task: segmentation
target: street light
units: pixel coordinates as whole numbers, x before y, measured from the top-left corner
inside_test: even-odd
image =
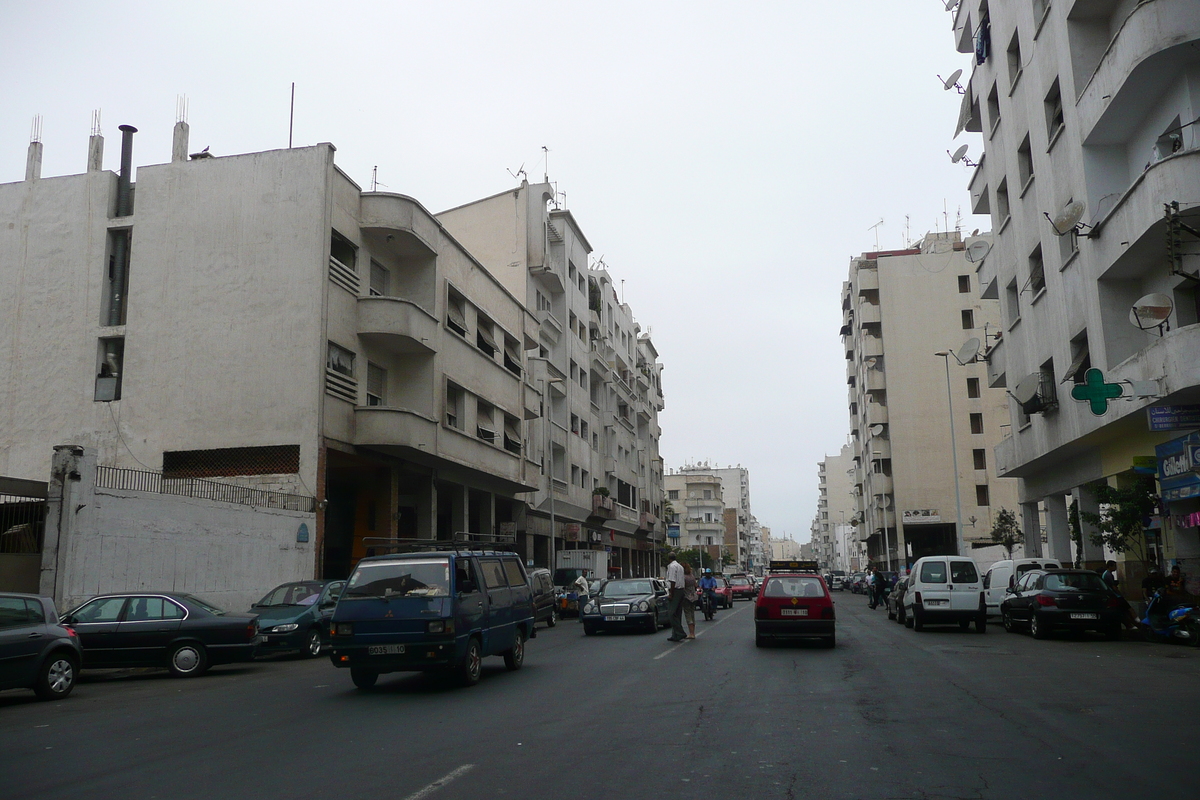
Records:
[[[954,484],[956,508],[956,521],[955,525],[956,539],[956,551],[959,556],[964,554],[964,545],[962,525],[962,512],[960,488],[960,479],[958,466],[952,395],[949,368],[949,359],[952,354],[949,350],[936,352],[934,356],[943,357],[945,362],[947,393],[948,399],[951,441],[954,476]]]
[[[553,454],[551,437],[550,408],[547,390],[549,384],[564,383],[563,378],[551,377],[541,377],[539,381],[543,408],[544,446],[544,458],[546,459],[547,491],[549,502],[550,528],[548,551],[549,568],[553,574],[555,568],[555,546],[556,524],[553,478]],[[536,356],[527,356],[527,361],[541,361],[547,365],[547,372],[552,362],[547,358]]]

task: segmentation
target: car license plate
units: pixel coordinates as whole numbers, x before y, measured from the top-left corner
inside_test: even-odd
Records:
[[[606,615],[603,619],[607,622],[625,621],[627,616],[623,615]]]
[[[405,654],[405,645],[373,645],[368,647],[368,655],[380,655]]]
[[[1090,620],[1094,620],[1098,619],[1098,613],[1071,613],[1070,615],[1070,619]]]
[[[800,616],[804,617],[808,616],[808,609],[804,608],[785,608],[781,610],[781,616]]]
[[[937,606],[948,605],[949,601],[948,599],[929,599],[925,601],[925,605],[932,606]]]
[[[265,635],[258,635],[255,640],[255,644],[260,644],[268,642],[268,637]]]

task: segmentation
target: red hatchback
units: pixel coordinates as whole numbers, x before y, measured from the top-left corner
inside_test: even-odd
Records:
[[[835,615],[832,597],[824,580],[816,574],[789,573],[785,574],[771,574],[764,579],[756,599],[755,618],[755,642],[760,648],[770,641],[777,641],[808,638],[821,638],[828,647],[835,647]]]
[[[757,590],[749,578],[744,575],[735,575],[728,578],[731,585],[732,595],[733,599],[744,598],[753,600],[757,594]]]

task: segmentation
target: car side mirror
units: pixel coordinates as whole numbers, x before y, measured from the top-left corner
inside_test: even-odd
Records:
[[[68,614],[60,617],[59,623],[62,625],[71,625],[75,623],[75,619],[72,615]]]

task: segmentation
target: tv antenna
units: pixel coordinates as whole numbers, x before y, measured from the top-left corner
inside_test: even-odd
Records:
[[[879,239],[878,228],[884,224],[884,219],[882,218],[874,225],[869,227],[868,230],[874,232],[875,236],[875,248],[877,252],[880,246],[879,243]]]
[[[550,150],[547,146],[543,145],[541,148],[543,152],[544,164],[544,175],[543,182],[549,182],[548,173],[548,154]]]
[[[1143,331],[1158,330],[1159,336],[1163,335],[1164,330],[1170,331],[1169,318],[1173,308],[1173,301],[1169,296],[1159,293],[1153,293],[1144,296],[1135,302],[1130,311],[1129,320],[1136,327]]]
[[[1093,227],[1080,221],[1085,211],[1085,205],[1079,201],[1072,201],[1066,205],[1060,213],[1052,219],[1048,213],[1043,212],[1044,216],[1051,222],[1055,235],[1062,237],[1074,232],[1079,234],[1083,229]]]
[[[515,172],[510,169],[507,169],[508,173],[515,179],[522,179],[527,180],[528,176],[524,168],[524,163],[522,163],[520,167]]]
[[[979,164],[967,157],[968,145],[963,144],[952,153],[948,150],[946,151],[953,163],[962,163],[968,167],[976,168]]]
[[[387,185],[379,183],[377,179],[377,173],[378,167],[374,166],[372,170],[371,189],[372,192],[377,192],[379,187],[387,188]]]
[[[958,94],[963,95],[967,92],[959,82],[962,73],[962,69],[957,69],[947,78],[942,79],[941,75],[937,75],[938,79],[942,82],[944,90],[948,91],[952,89],[956,90]]]

